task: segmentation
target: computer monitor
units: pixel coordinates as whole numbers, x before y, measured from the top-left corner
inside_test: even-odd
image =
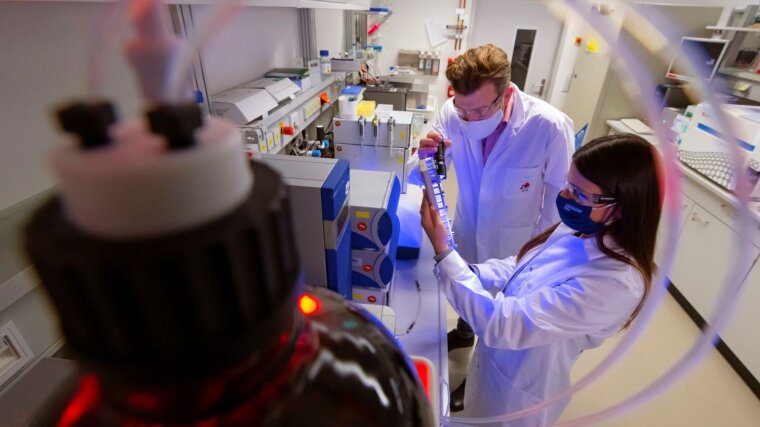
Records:
[[[676,80],[685,81],[693,80],[697,77],[687,71],[686,53],[692,51],[701,51],[705,57],[697,59],[699,63],[698,66],[703,75],[707,77],[707,80],[711,80],[716,72],[720,64],[728,44],[728,40],[718,39],[687,37],[682,37],[679,51],[674,57],[666,74],[667,78]]]

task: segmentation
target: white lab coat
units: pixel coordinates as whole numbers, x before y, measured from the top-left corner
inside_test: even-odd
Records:
[[[433,129],[452,141],[452,148],[447,151],[447,159],[454,162],[459,190],[453,229],[461,256],[473,263],[495,258],[502,259],[516,254],[525,242],[559,221],[555,200],[564,185],[574,147],[573,123],[566,115],[542,100],[525,94],[513,85],[515,99],[511,116],[506,127],[497,141],[484,166],[481,140],[471,141],[465,136],[451,99],[443,105]],[[422,183],[416,171],[410,178],[411,182]]]
[[[570,228],[562,223],[541,247],[533,249],[516,266],[515,257],[478,264],[479,278],[456,252],[451,252],[434,268],[440,284],[454,310],[471,325],[479,339],[468,370],[463,416],[490,416],[501,415],[531,406],[570,386],[570,369],[583,350],[599,346],[606,338],[618,332],[642,298],[644,287],[643,278],[636,268],[601,253],[594,238],[578,238]],[[569,398],[535,415],[497,425],[534,427],[550,424],[557,420],[567,404]],[[621,252],[611,239],[605,240],[611,249]]]

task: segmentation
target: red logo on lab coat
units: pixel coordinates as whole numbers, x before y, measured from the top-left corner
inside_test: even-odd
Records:
[[[531,185],[530,182],[527,181],[520,186],[520,190],[521,192],[525,192],[529,191]]]

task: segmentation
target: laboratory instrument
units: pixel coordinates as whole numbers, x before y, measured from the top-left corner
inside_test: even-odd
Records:
[[[385,112],[381,111],[370,121],[363,121],[358,118],[354,119],[333,118],[333,126],[336,158],[349,160],[353,169],[372,170],[394,172],[401,182],[402,193],[406,193],[408,170],[407,162],[411,153],[411,139],[413,116],[412,112],[395,111]]]
[[[242,88],[250,88],[265,89],[279,104],[287,100],[293,100],[297,94],[301,91],[300,87],[287,78],[276,79],[272,78],[263,78],[241,85]]]
[[[444,192],[441,187],[441,180],[446,175],[439,175],[438,168],[435,159],[431,157],[426,157],[428,158],[420,159],[419,170],[424,182],[426,196],[432,207],[436,209],[441,220],[447,232],[447,243],[450,248],[455,249],[457,248],[454,237],[448,212],[448,207],[446,204]]]
[[[733,120],[734,129],[736,133],[734,142],[725,139],[730,138],[718,121],[718,117],[709,104],[702,103],[697,105],[685,133],[681,135],[678,156],[681,161],[704,175],[712,181],[729,190],[735,189],[744,172],[760,171],[760,107],[754,106],[730,105],[722,105],[721,110]],[[733,162],[733,145],[739,146],[744,164],[739,167],[744,168],[737,170]]]
[[[442,139],[441,141],[439,141],[437,150],[435,154],[436,172],[439,177],[443,180],[447,179],[447,175],[445,159],[445,143]]]
[[[243,125],[251,122],[256,119],[261,117],[266,118],[270,112],[278,106],[277,100],[267,91],[263,89],[247,88],[238,87],[219,94],[212,97],[212,114],[226,119],[238,125]]]
[[[400,183],[394,173],[359,170],[352,169],[350,174],[351,182],[350,199],[352,285],[354,298],[369,303],[388,304],[388,297],[395,271],[400,228],[397,212],[401,192]]]
[[[305,281],[308,285],[325,287],[349,299],[351,298],[351,239],[349,213],[349,166],[348,161],[323,158],[261,154],[261,161],[278,172],[288,188],[296,246],[300,255]]]
[[[377,250],[390,251],[395,238],[398,234],[398,225],[397,210],[401,193],[400,182],[393,172],[383,172],[351,169],[350,174],[351,187],[350,192],[351,237],[352,249]]]

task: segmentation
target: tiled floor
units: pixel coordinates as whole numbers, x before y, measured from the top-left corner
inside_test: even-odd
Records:
[[[760,427],[760,402],[718,352],[713,349],[708,356],[685,377],[662,395],[626,414],[594,424],[598,426],[621,427],[663,426],[674,427]],[[575,395],[559,422],[571,420],[596,412],[618,402],[643,388],[668,370],[689,348],[700,333],[699,329],[674,300],[668,295],[643,334],[625,356],[608,372],[592,385]],[[620,340],[621,334],[608,340],[599,348],[585,352],[576,364],[573,374],[574,382],[599,364]],[[455,350],[449,354],[449,378],[452,389],[456,388],[465,376],[471,350]],[[452,171],[444,186],[452,218],[454,214],[458,189],[455,175]],[[456,325],[457,314],[449,307],[448,318],[449,330]]]

